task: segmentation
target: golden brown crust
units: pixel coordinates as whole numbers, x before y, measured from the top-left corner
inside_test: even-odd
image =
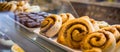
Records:
[[[69,20],[74,19],[76,18],[71,14],[69,13],[63,13],[59,15],[62,17],[62,24],[63,24]]]
[[[79,49],[80,48],[80,44],[79,44],[82,40],[85,35],[91,32],[94,32],[95,30],[93,27],[92,23],[90,22],[89,17],[85,16],[82,16],[84,17],[74,19],[72,20],[67,21],[65,24],[63,24],[61,29],[58,34],[59,35],[57,41],[58,42],[64,45],[68,46],[72,48]]]
[[[13,11],[14,12],[16,10],[17,6],[16,5],[11,3],[11,7],[9,11]]]
[[[115,38],[111,32],[102,30],[99,30],[99,31],[91,33],[85,36],[81,44],[83,45],[81,47],[83,51],[86,50],[90,50],[94,48],[98,48],[102,50],[102,52],[113,52],[114,48],[115,48],[116,42]]]

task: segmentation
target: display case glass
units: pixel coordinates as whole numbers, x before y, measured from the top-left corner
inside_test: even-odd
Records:
[[[14,43],[18,44],[19,46],[25,50],[25,52],[71,52],[75,51],[82,52],[81,50],[72,49],[57,42],[57,38],[56,36],[52,38],[48,38],[44,36],[40,33],[40,29],[39,27],[35,28],[31,28],[27,27],[15,20],[16,15],[17,13],[6,11],[8,12],[0,12],[0,40],[5,39],[4,36],[8,39]],[[120,20],[118,13],[119,15],[120,8],[119,10],[119,6],[114,5],[110,5],[106,4],[103,2],[100,3],[96,2],[75,2],[78,0],[74,1],[71,1],[71,2],[67,0],[25,0],[29,2],[31,6],[38,5],[40,8],[40,12],[46,12],[52,14],[69,13],[73,14],[77,19],[80,16],[90,16],[90,18],[94,18],[96,20],[102,20],[106,21],[111,24],[118,24],[120,23],[119,18]],[[11,45],[6,47],[5,45],[0,45],[0,52],[11,52],[11,47],[13,44]],[[104,19],[106,18],[104,17],[110,17],[108,18]],[[114,19],[117,21],[112,21]],[[1,2],[5,2],[4,0]],[[10,44],[9,42],[8,44]]]

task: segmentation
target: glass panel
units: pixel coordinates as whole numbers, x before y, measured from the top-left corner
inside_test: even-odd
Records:
[[[26,27],[18,22],[17,22],[13,19],[15,19],[15,16],[13,14],[9,14],[8,12],[8,14],[4,12],[4,14],[1,13],[0,16],[0,32],[4,33],[6,35],[12,40],[19,45],[27,52],[39,52],[37,51],[46,52],[51,52],[49,51],[57,52],[61,52],[72,51],[66,48],[60,47],[59,46],[59,45],[53,42],[49,41],[50,39],[48,41],[48,38],[44,38],[46,37],[40,35],[39,37],[38,34],[34,33],[32,29]],[[33,5],[39,5],[41,9],[41,11],[43,11],[56,14],[63,13],[71,13],[75,16],[78,17],[77,13],[76,12],[73,7],[72,7],[70,2],[66,0],[55,0],[57,1],[51,0],[32,0],[29,2]],[[44,3],[39,3],[42,2]]]

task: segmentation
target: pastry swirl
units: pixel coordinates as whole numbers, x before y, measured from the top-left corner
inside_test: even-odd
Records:
[[[93,49],[97,48],[101,49],[102,52],[112,52],[114,50],[116,43],[116,42],[115,38],[111,32],[102,30],[100,30],[89,34],[85,36],[81,44],[83,45],[81,47],[83,51],[86,50],[95,50]]]
[[[63,13],[59,15],[62,17],[62,24],[63,24],[69,20],[74,19],[76,18],[71,14],[69,13]]]
[[[112,33],[116,39],[117,42],[120,36],[120,33],[118,31],[115,27],[109,26],[111,27],[106,27],[102,28],[103,30],[108,31]]]
[[[56,35],[60,29],[62,25],[62,20],[60,16],[59,15],[51,14],[51,15],[46,17],[45,20],[44,19],[41,23],[40,29],[40,33],[41,33],[48,37],[52,37]]]
[[[120,52],[120,36],[118,37],[118,40],[116,41],[116,46],[114,52]],[[112,27],[115,27],[119,33],[120,33],[120,25],[112,25]],[[120,35],[120,34],[119,35]]]
[[[112,25],[112,27],[115,27],[118,31],[119,33],[120,31],[120,25]]]
[[[94,32],[95,30],[91,22],[90,21],[88,16],[82,16],[84,17],[74,19],[72,20],[67,21],[66,23],[62,25],[61,29],[58,34],[58,38],[57,41],[62,44],[68,46],[72,48],[79,49],[80,48],[80,44],[79,44],[82,40],[84,36],[85,35],[91,32]]]

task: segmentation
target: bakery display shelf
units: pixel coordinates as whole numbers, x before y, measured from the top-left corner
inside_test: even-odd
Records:
[[[0,14],[0,32],[4,33],[6,35],[13,41],[19,45],[24,49],[25,49],[26,52],[34,52],[35,51],[36,52],[41,51],[45,52],[49,52],[49,50],[48,49],[44,47],[39,44],[35,43],[36,42],[31,40],[33,39],[28,38],[24,32],[19,30],[19,28],[15,28],[16,25],[18,25],[14,22],[16,21],[11,20],[9,16],[2,14]],[[4,23],[3,24],[3,22],[4,22]]]
[[[49,38],[46,37],[39,33],[40,28],[29,28],[25,26],[14,20],[15,18],[14,14],[8,13],[0,13],[0,32],[4,33],[6,35],[13,41],[19,45],[27,52],[81,52],[83,51],[79,50],[72,49],[59,43],[56,41],[57,37]],[[111,6],[106,5],[104,6],[102,2],[102,5],[97,4],[99,3],[91,3],[93,2],[88,3],[86,2],[78,3],[78,1],[76,6],[76,2],[71,4],[69,1],[58,0],[56,1],[61,2],[57,5],[54,5],[53,3],[49,3],[47,4],[50,6],[45,7],[47,5],[43,5],[43,6],[38,2],[34,2],[30,4],[37,5],[35,4],[40,5],[41,8],[44,8],[44,6],[47,10],[41,10],[43,11],[56,14],[65,13],[72,13],[75,17],[79,17],[78,16],[76,12],[76,10],[75,12],[76,9],[79,15],[79,16],[83,16],[86,15],[91,17],[92,18],[99,20],[103,20],[109,22],[111,24],[119,24],[120,22],[118,18],[117,17],[119,17],[119,15],[117,15],[117,10],[114,9],[118,9],[119,10],[118,8],[110,7]],[[116,17],[116,18],[113,18],[117,21],[111,22],[111,21],[114,16]],[[115,13],[114,13],[108,14],[111,12],[112,12],[115,11]],[[106,10],[108,9],[110,8],[112,9],[108,11]],[[105,19],[103,18],[108,17],[110,18]],[[54,8],[52,7],[55,6],[57,7]],[[54,6],[49,5],[50,4],[51,4]],[[39,0],[35,0],[37,1]],[[107,8],[105,7],[107,6]],[[75,8],[75,11],[74,9]]]
[[[0,32],[4,33],[6,35],[13,41],[19,45],[21,47],[27,52],[40,52],[38,51],[43,52],[65,52],[70,51],[68,52],[74,51],[69,48],[55,42],[50,40],[50,39],[47,38],[41,35],[38,36],[38,34],[33,32],[35,28],[29,28],[23,25],[16,21],[15,20],[15,15],[8,12],[9,13],[5,12],[1,12],[3,13],[0,13],[1,17],[0,15],[1,19],[0,17]],[[49,3],[44,0],[42,0],[46,2],[42,5],[38,2],[35,2],[40,0],[38,0],[35,1],[30,4],[33,5],[31,4],[36,5],[40,5],[41,11],[43,11],[56,14],[63,13],[72,13],[73,15],[78,17],[77,13],[76,12],[73,7],[72,7],[70,2],[69,1],[59,0],[56,1],[60,3],[58,3],[52,2],[54,3]],[[43,7],[44,9],[44,7],[47,9],[50,9],[48,10],[42,10]],[[57,7],[53,7],[54,5]],[[46,7],[44,6],[48,6],[49,7]],[[32,1],[34,0],[30,0]],[[54,4],[58,4],[56,5]],[[49,4],[51,5],[48,5]]]

